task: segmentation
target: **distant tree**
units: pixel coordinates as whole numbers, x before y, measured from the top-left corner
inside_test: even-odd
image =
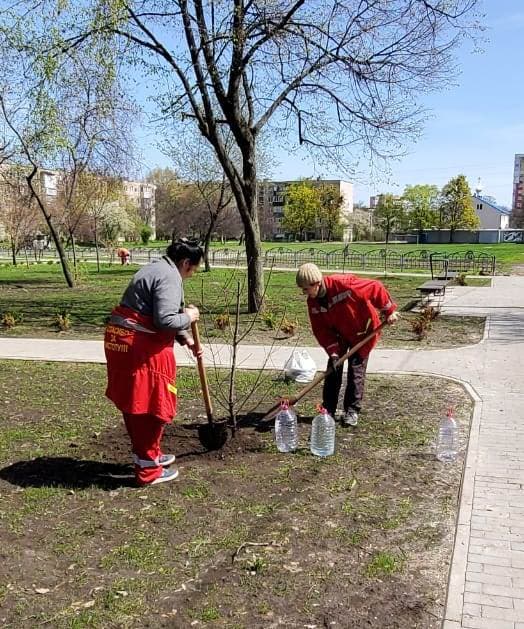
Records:
[[[99,205],[100,212],[100,239],[106,248],[115,248],[119,238],[123,237],[128,240],[136,240],[139,234],[138,233],[141,220],[135,205],[124,197],[119,195],[115,200],[106,202],[104,205]]]
[[[419,184],[412,186],[406,186],[403,195],[404,209],[405,207],[407,224],[410,229],[418,230],[419,234],[425,229],[429,229],[435,226],[438,220],[438,213],[437,209],[439,193],[438,187],[434,185],[424,184]]]
[[[177,221],[177,217],[175,209],[177,198],[180,193],[180,188],[181,182],[176,172],[172,168],[167,167],[163,168],[156,168],[150,171],[146,178],[146,181],[156,186],[155,199],[156,222],[157,236],[175,240],[178,232]]]
[[[321,202],[319,190],[308,180],[304,180],[297,183],[290,184],[285,192],[285,197],[282,222],[282,227],[287,231],[292,233],[296,236],[304,237],[307,232],[314,231],[316,226],[317,218],[320,212]]]
[[[401,224],[405,216],[401,200],[396,198],[391,194],[382,194],[380,198],[374,213],[374,219],[375,225],[381,229],[385,235],[386,249],[388,245],[390,234],[395,228]]]
[[[178,195],[175,207],[177,231],[184,236],[190,236],[194,239],[200,240],[203,232],[208,224],[208,211],[206,202],[198,188],[194,182],[183,182],[180,186],[180,191]]]
[[[4,228],[10,246],[13,265],[17,265],[17,256],[20,250],[35,234],[39,225],[39,216],[26,181],[27,169],[23,169],[15,165],[6,165],[0,169],[0,221]]]
[[[344,198],[338,194],[334,186],[327,184],[323,184],[317,188],[320,200],[317,218],[317,222],[321,230],[321,238],[323,242],[325,236],[328,241],[332,240],[339,236],[343,227],[342,222],[341,210]]]
[[[362,218],[354,218],[351,222],[353,241],[367,241],[372,240],[373,235],[373,231],[372,227],[369,222],[365,222]]]
[[[448,242],[453,243],[454,232],[458,229],[477,229],[481,223],[475,212],[473,205],[470,187],[464,175],[458,175],[450,180],[442,189],[439,206],[440,223],[442,227],[449,229],[450,234]]]
[[[153,233],[153,232],[152,228],[148,225],[147,224],[143,224],[140,228],[140,237],[142,244],[147,245],[150,240]]]
[[[112,245],[121,232],[130,229],[131,221],[126,212],[121,210],[121,205],[125,204],[122,184],[121,180],[101,172],[83,172],[79,178],[76,194],[76,204],[81,207],[91,224],[91,232],[95,244],[98,273],[100,269],[100,260],[99,249],[101,240],[106,244]]]
[[[186,129],[184,133],[177,134],[176,141],[168,140],[165,144],[165,149],[175,164],[178,175],[182,177],[187,184],[191,185],[196,196],[195,204],[199,209],[198,213],[192,212],[192,228],[199,233],[199,238],[203,245],[205,270],[210,271],[209,250],[211,238],[224,211],[232,205],[234,196],[222,166],[218,160],[216,154],[205,139],[193,130]],[[226,149],[233,150],[233,139],[231,133],[224,131],[222,141]]]

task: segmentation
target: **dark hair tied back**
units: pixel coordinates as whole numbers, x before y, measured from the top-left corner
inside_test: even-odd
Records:
[[[182,238],[168,246],[166,253],[169,258],[176,264],[187,258],[192,265],[198,265],[202,260],[204,253],[197,241],[192,241]]]

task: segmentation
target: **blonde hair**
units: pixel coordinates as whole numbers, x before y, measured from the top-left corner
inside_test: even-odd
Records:
[[[301,288],[305,288],[311,285],[322,281],[322,273],[318,267],[313,263],[305,263],[299,267],[296,276],[296,282],[297,286]]]

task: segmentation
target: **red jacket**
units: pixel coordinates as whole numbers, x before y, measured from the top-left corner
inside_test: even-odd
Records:
[[[176,366],[173,349],[176,332],[172,330],[159,330],[154,327],[152,317],[143,315],[129,308],[118,306],[113,311],[105,332],[104,345],[107,362],[108,381],[106,395],[122,413],[154,415],[166,422],[171,422],[176,413]]]
[[[323,278],[326,294],[325,298],[307,298],[308,310],[313,332],[319,343],[329,355],[336,354],[340,355],[353,346],[381,323],[377,311],[378,309],[385,318],[395,311],[397,306],[391,299],[383,284],[377,280],[360,278],[350,274],[334,274]],[[367,357],[379,338],[378,334],[359,350],[359,355],[363,358]]]

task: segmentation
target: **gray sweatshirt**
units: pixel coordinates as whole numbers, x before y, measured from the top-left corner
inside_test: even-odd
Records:
[[[162,329],[168,329],[178,332],[177,339],[183,343],[183,339],[189,336],[184,331],[188,329],[191,323],[189,315],[183,312],[184,304],[184,294],[181,276],[174,262],[165,255],[161,260],[149,264],[141,268],[134,276],[123,295],[121,305],[132,309],[144,315],[152,316],[155,327]]]

